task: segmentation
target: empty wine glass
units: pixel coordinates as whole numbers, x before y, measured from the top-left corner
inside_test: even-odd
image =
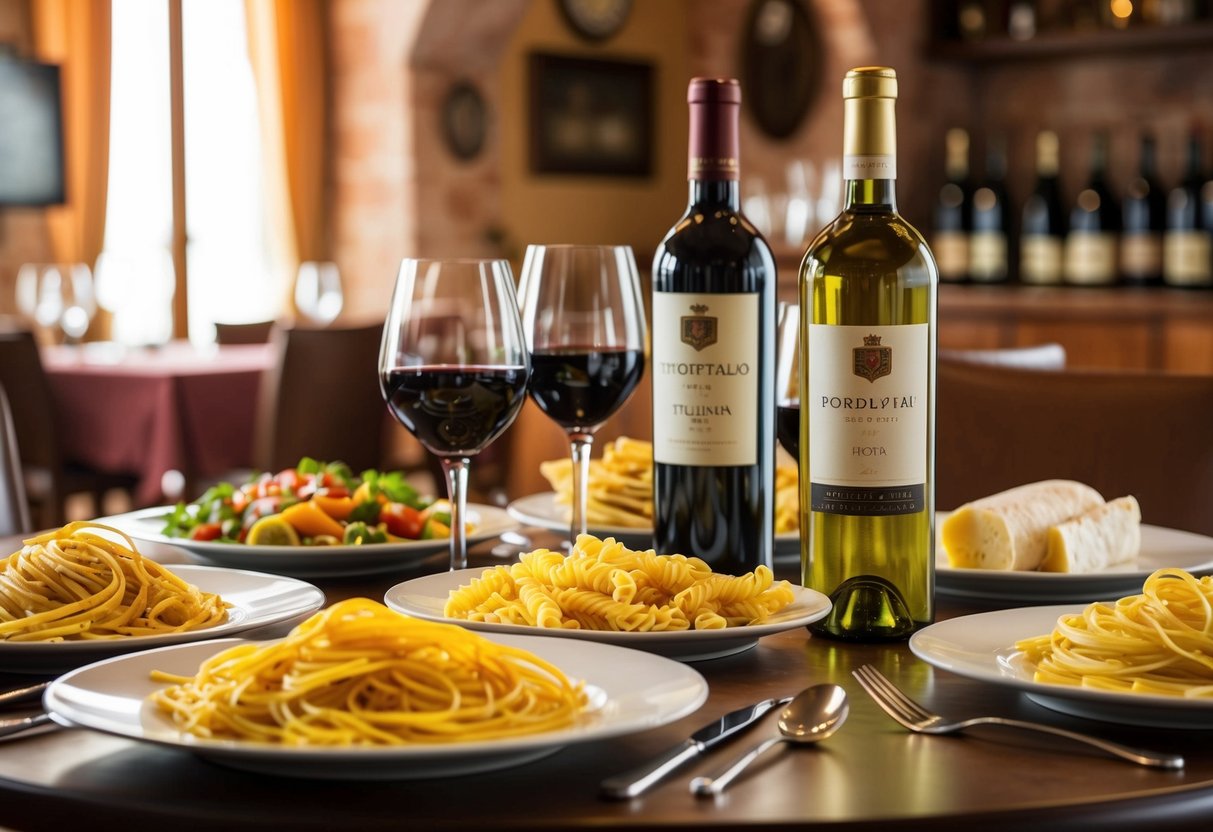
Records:
[[[16,283],[16,296],[18,309],[27,318],[31,320],[51,339],[56,330],[61,331],[67,344],[78,343],[86,333],[97,309],[92,273],[85,263],[25,263],[18,271]]]
[[[304,261],[299,267],[294,289],[294,297],[297,310],[311,323],[318,326],[327,326],[335,320],[342,310],[344,300],[341,276],[336,263],[326,261]]]
[[[392,414],[432,453],[440,457],[446,477],[451,510],[450,537],[450,569],[463,569],[467,563],[465,523],[467,478],[470,458],[483,450],[512,423],[525,399],[530,367],[510,266],[506,260],[444,260],[404,259],[400,267],[384,331],[379,362],[380,388]]]
[[[629,246],[569,245],[530,245],[525,255],[520,288],[524,327],[533,370],[530,394],[542,411],[564,429],[570,441],[573,470],[573,500],[570,530],[572,540],[586,531],[586,500],[589,460],[594,432],[629,398],[643,375],[646,332],[645,315],[634,254]]]
[[[781,304],[779,312],[776,351],[776,435],[781,446],[799,463],[800,413],[800,381],[799,374],[800,332],[800,308],[798,304]]]

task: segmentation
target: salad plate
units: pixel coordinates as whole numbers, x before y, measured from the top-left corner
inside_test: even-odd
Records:
[[[1071,604],[1008,609],[958,617],[935,623],[915,633],[908,643],[913,654],[935,667],[978,681],[1024,692],[1031,701],[1049,709],[1075,716],[1116,723],[1154,727],[1192,729],[1213,729],[1213,698],[1198,699],[1164,695],[1129,693],[1037,682],[1033,678],[1033,666],[1015,646],[1016,641],[1050,633],[1061,616],[1081,612],[1082,607]]]
[[[510,515],[523,524],[567,534],[569,530],[568,507],[558,503],[556,492],[547,491],[516,499],[506,507]],[[637,527],[590,524],[586,531],[600,538],[612,537],[629,548],[643,550],[653,547],[653,531],[651,526]],[[800,540],[798,530],[775,535],[774,554],[778,560],[800,560]]]
[[[170,566],[170,570],[174,575],[206,592],[217,594],[230,605],[226,621],[213,627],[183,632],[106,639],[56,642],[52,643],[0,641],[0,666],[6,671],[28,673],[59,672],[120,654],[173,644],[226,638],[242,632],[274,624],[292,624],[322,607],[326,597],[320,589],[302,581],[277,575],[207,566],[186,564]]]
[[[384,602],[391,608],[414,617],[455,624],[485,634],[538,634],[556,639],[609,644],[636,649],[683,661],[707,660],[739,653],[754,647],[762,637],[804,626],[825,617],[832,607],[827,596],[813,590],[793,585],[794,601],[761,624],[712,630],[696,630],[649,632],[627,632],[574,629],[538,628],[522,625],[470,621],[443,617],[443,609],[451,591],[468,584],[484,572],[480,569],[467,569],[427,575],[397,584],[387,591]]]
[[[551,638],[502,635],[492,640],[529,651],[558,667],[571,679],[585,682],[592,707],[574,726],[548,732],[493,740],[375,747],[299,747],[226,739],[206,739],[185,734],[147,698],[163,685],[149,678],[153,670],[192,676],[202,661],[241,640],[175,646],[118,657],[79,669],[56,680],[48,689],[43,702],[55,721],[190,753],[239,769],[287,776],[358,780],[444,777],[506,768],[551,754],[566,746],[609,738],[655,728],[694,713],[707,698],[708,683],[697,671],[667,659],[606,644],[586,644]]]
[[[1138,592],[1146,578],[1157,569],[1169,567],[1181,568],[1196,576],[1213,574],[1213,538],[1180,530],[1144,524],[1141,528],[1141,548],[1135,561],[1114,566],[1100,572],[1084,574],[990,570],[950,567],[939,530],[947,514],[942,512],[937,521],[936,588],[941,593],[952,596],[989,600],[1049,602],[1106,600]]]
[[[178,551],[183,551],[193,560],[235,568],[253,569],[300,577],[347,576],[397,571],[431,555],[448,551],[449,542],[446,537],[424,540],[357,545],[299,546],[251,545],[170,537],[163,534],[165,519],[173,509],[172,505],[144,509],[100,519],[96,522],[116,527],[140,543],[140,552],[155,561],[172,562]],[[495,538],[504,532],[516,528],[518,524],[506,511],[490,505],[468,504],[468,520],[474,527],[467,535],[468,545]]]

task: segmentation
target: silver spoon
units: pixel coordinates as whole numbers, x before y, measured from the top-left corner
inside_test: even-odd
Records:
[[[749,766],[769,749],[782,742],[814,743],[830,736],[846,721],[849,709],[846,691],[836,684],[818,684],[805,689],[795,697],[779,715],[777,724],[780,734],[757,745],[715,776],[694,778],[690,784],[690,791],[697,796],[718,795]]]

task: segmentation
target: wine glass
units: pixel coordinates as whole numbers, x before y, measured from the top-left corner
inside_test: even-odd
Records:
[[[524,326],[533,372],[530,394],[541,410],[565,430],[570,441],[573,470],[571,540],[586,531],[586,498],[590,452],[595,431],[623,404],[637,386],[643,373],[646,335],[645,314],[633,252],[629,246],[591,245],[529,245],[525,256],[520,289]]]
[[[328,326],[337,318],[343,307],[344,298],[341,277],[336,263],[325,261],[305,261],[299,265],[294,291],[295,304],[298,311],[313,324],[321,327]]]
[[[470,458],[483,450],[512,423],[525,400],[530,365],[518,309],[511,268],[506,260],[446,259],[403,259],[385,325],[379,361],[380,388],[391,412],[430,452],[440,457],[446,477],[451,510],[450,537],[450,569],[463,569],[467,563],[465,521],[467,479]]]
[[[799,463],[800,413],[800,389],[799,366],[800,340],[800,308],[798,304],[781,304],[779,312],[776,351],[776,435],[781,446]]]

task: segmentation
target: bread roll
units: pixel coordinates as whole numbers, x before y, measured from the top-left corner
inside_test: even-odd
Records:
[[[1140,522],[1141,514],[1137,500],[1132,496],[1124,496],[1108,502],[1070,520],[1050,528],[1047,535],[1047,553],[1039,571],[1082,573],[1097,572],[1109,566],[1134,560],[1140,548],[1141,536]]]
[[[963,505],[946,519],[942,528],[942,538],[950,564],[955,567],[978,568],[1000,570],[1036,570],[1044,560],[1047,552],[1048,528],[1102,505],[1104,500],[1096,490],[1082,483],[1066,480],[1047,480],[1017,487]]]

